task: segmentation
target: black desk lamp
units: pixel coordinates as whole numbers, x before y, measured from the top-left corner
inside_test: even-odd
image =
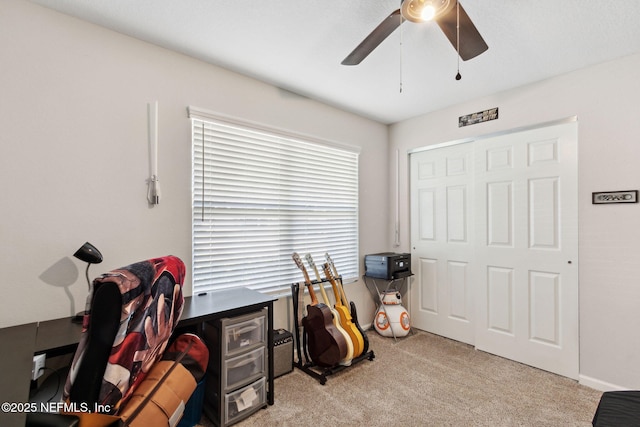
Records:
[[[88,286],[88,293],[85,309],[85,311],[77,314],[72,319],[73,322],[81,323],[85,314],[89,313],[92,294],[92,288],[88,273],[91,264],[97,264],[103,261],[102,255],[98,249],[88,242],[87,242],[74,253],[74,257],[82,261],[87,262],[87,267],[85,273]]]

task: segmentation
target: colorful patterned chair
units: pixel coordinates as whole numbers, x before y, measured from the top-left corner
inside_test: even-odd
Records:
[[[95,279],[90,313],[85,316],[82,335],[65,385],[63,398],[69,402],[86,405],[91,409],[99,407],[103,413],[116,414],[151,368],[160,358],[166,347],[169,338],[181,315],[184,301],[182,290],[185,273],[185,264],[173,255],[140,262],[109,272]]]

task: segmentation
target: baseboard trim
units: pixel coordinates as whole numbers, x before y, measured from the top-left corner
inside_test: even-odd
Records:
[[[608,391],[617,391],[628,390],[629,388],[610,383],[594,378],[584,375],[579,375],[579,382],[580,384],[603,392]]]

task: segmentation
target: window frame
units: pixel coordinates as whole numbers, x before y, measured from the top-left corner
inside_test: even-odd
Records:
[[[192,273],[194,294],[216,290],[243,286],[273,295],[279,296],[290,294],[290,283],[300,282],[303,276],[291,259],[292,251],[298,251],[302,258],[308,252],[312,254],[318,269],[322,272],[322,265],[325,261],[324,254],[328,251],[333,259],[345,283],[357,281],[359,276],[359,147],[319,139],[238,119],[190,106],[187,113],[191,120],[192,184],[191,192],[192,214]],[[348,224],[345,224],[344,235],[348,242],[331,248],[328,243],[322,244],[324,235],[320,232],[320,244],[316,245],[307,239],[299,246],[286,244],[277,246],[279,254],[276,264],[270,264],[265,269],[265,275],[276,274],[281,283],[254,284],[240,281],[236,284],[214,282],[216,273],[205,274],[201,254],[196,247],[199,241],[198,216],[205,221],[208,210],[204,207],[209,197],[205,175],[199,176],[204,167],[214,170],[214,166],[207,165],[207,154],[201,154],[210,146],[218,143],[209,141],[209,134],[217,136],[220,128],[224,132],[235,132],[238,128],[241,135],[245,132],[249,135],[248,139],[264,137],[267,144],[280,145],[293,151],[296,146],[306,148],[298,150],[296,156],[306,156],[303,152],[308,150],[317,154],[319,150],[334,155],[329,160],[337,158],[335,153],[344,153],[345,161],[353,170],[345,177],[339,175],[340,182],[334,191],[325,191],[324,197],[338,197],[344,195],[346,204],[341,208]],[[316,212],[319,201],[314,205],[307,194],[309,210],[305,210],[305,216],[315,215],[326,219],[331,215],[328,208],[323,212]],[[241,277],[240,270],[237,266],[226,272],[234,277]],[[303,230],[310,220],[304,219],[298,224]],[[325,220],[326,234],[335,235],[335,231],[330,230]],[[304,176],[310,175],[311,168],[307,163]],[[311,279],[315,279],[314,271],[307,269]],[[206,261],[208,267],[215,264],[220,261]],[[213,208],[210,212],[220,213],[220,208]],[[244,280],[249,280],[250,274],[246,270]],[[342,185],[350,186],[346,189],[338,187]],[[247,147],[254,146],[252,140]],[[198,154],[198,143],[202,149]],[[214,243],[218,250],[224,250]],[[342,181],[352,180],[343,185]],[[259,262],[250,265],[260,266]],[[326,168],[332,165],[321,165]],[[208,123],[213,130],[207,128]],[[200,132],[198,126],[203,126]],[[336,193],[340,190],[346,193]],[[237,142],[238,146],[244,142]],[[336,175],[332,172],[334,180]]]

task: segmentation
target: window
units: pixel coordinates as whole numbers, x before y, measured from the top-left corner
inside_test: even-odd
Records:
[[[302,256],[311,252],[320,271],[325,252],[329,253],[345,282],[356,279],[358,274],[358,152],[350,147],[346,147],[232,121],[189,107],[189,116],[192,120],[193,164],[192,209],[193,293],[242,286],[263,292],[282,294],[290,292],[290,284],[301,281],[303,276],[290,257],[295,250]],[[314,272],[309,270],[310,279],[315,279]]]

